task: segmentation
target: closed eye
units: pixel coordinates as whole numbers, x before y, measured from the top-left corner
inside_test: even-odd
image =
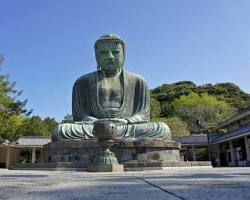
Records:
[[[107,54],[109,52],[105,51],[100,51],[101,54]]]

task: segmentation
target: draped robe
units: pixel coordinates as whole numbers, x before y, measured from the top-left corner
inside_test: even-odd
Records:
[[[171,135],[170,130],[166,124],[159,122],[154,122],[150,123],[150,101],[149,90],[146,81],[141,76],[124,70],[120,73],[123,90],[123,100],[120,108],[103,108],[100,104],[99,97],[98,84],[100,84],[99,78],[101,71],[96,71],[85,75],[79,78],[74,84],[72,96],[72,111],[74,123],[64,123],[59,125],[55,131],[52,138],[53,140],[70,139],[88,139],[94,137],[92,133],[94,122],[99,119],[109,118],[114,119],[124,119],[128,121],[129,124],[117,125],[118,132],[117,137],[147,137],[171,139]]]

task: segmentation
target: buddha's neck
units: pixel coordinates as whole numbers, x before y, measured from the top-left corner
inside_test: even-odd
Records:
[[[101,71],[102,73],[105,78],[115,77],[120,75],[122,70],[120,68],[114,71],[102,70]]]

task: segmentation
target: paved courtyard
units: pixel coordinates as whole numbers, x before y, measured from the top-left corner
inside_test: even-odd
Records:
[[[174,168],[161,171],[127,172],[121,173],[93,173],[70,171],[32,171],[10,170],[0,169],[0,199],[3,200],[7,199],[10,200],[22,199],[29,200],[33,199],[38,200],[60,200],[64,199],[71,200],[88,200],[103,199],[107,200],[120,199],[135,200],[139,199],[144,200],[154,199],[159,200],[165,199],[174,200],[184,199],[187,200],[224,199],[231,200],[235,199],[240,200],[250,200],[250,168],[198,168]]]

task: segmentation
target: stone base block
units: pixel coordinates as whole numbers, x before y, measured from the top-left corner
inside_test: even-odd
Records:
[[[123,163],[129,161],[135,160],[143,162],[152,161],[180,161],[179,155],[180,143],[175,142],[170,140],[150,139],[146,138],[134,139],[127,138],[129,139],[116,139],[113,146],[110,150],[115,153],[119,163]],[[90,164],[92,164],[95,153],[99,151],[98,143],[94,140],[78,140],[70,141],[64,140],[66,141],[59,141],[52,143],[50,143],[44,146],[44,152],[45,162],[79,162],[84,163],[82,167],[86,167]]]
[[[110,164],[106,165],[105,164],[101,164],[99,165],[88,165],[87,170],[89,172],[123,172],[124,170],[124,166],[121,164],[113,164],[115,165]]]

